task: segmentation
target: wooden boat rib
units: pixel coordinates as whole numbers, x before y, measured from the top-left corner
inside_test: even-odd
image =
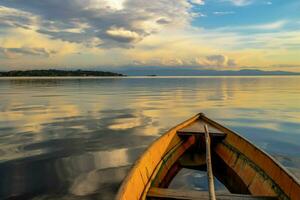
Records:
[[[217,194],[217,199],[284,199],[300,200],[300,186],[299,181],[280,164],[266,153],[241,136],[200,113],[197,115],[173,128],[160,137],[149,147],[135,164],[128,175],[123,182],[118,192],[116,199],[121,200],[162,199],[209,199],[208,192],[171,190],[167,188],[170,183],[177,173],[183,168],[199,169],[200,170],[206,169],[204,126],[207,125],[210,133],[211,143],[211,154],[213,173],[218,180],[222,182],[232,194]]]

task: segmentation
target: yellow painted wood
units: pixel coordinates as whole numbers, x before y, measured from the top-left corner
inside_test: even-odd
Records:
[[[219,157],[221,157],[227,165],[231,167],[244,182],[249,188],[251,194],[258,195],[262,194],[271,195],[277,194],[279,199],[285,199],[300,200],[300,183],[298,179],[291,174],[279,163],[268,154],[238,134],[232,131],[201,114],[200,118],[206,123],[208,123],[226,134],[226,138],[215,147],[215,151]],[[234,148],[241,156],[238,156],[227,146],[229,145]],[[292,188],[293,185],[294,191]]]
[[[206,123],[202,120],[199,119],[194,122],[195,123],[190,124],[190,125],[178,130],[178,132],[183,133],[203,133],[204,135],[205,131],[204,126],[206,125],[210,131],[210,134],[214,134],[219,135],[217,134],[223,135],[224,133],[218,129],[211,125]]]
[[[174,189],[156,188],[151,188],[148,193],[148,197],[152,199],[168,199],[189,200],[209,200],[209,195],[207,191],[203,191],[183,190]],[[216,195],[218,200],[275,200],[278,198],[274,197],[259,196],[243,195],[234,194],[222,193],[217,193]]]
[[[130,172],[123,182],[118,192],[116,199],[121,200],[133,200],[144,199],[150,186],[151,182],[156,176],[162,164],[162,160],[168,152],[178,145],[182,143],[182,139],[177,136],[177,131],[190,124],[199,118],[199,115],[197,115],[173,128],[166,133],[158,139],[151,145],[134,165]]]
[[[195,137],[190,137],[187,141],[183,142],[180,143],[173,148],[170,152],[165,155],[159,163],[154,171],[152,176],[151,176],[149,181],[144,190],[140,199],[146,199],[147,193],[150,187],[155,186],[157,187],[167,174],[170,169],[172,166],[187,149],[195,143]]]
[[[135,200],[146,199],[146,195],[150,188],[152,183],[155,185],[155,181],[159,182],[165,176],[172,165],[194,142],[195,138],[192,133],[186,137],[178,137],[177,132],[183,131],[187,134],[192,132],[196,133],[204,130],[199,128],[199,124],[208,124],[210,129],[219,134],[226,133],[226,138],[214,147],[213,152],[224,161],[224,163],[234,171],[248,187],[251,194],[256,195],[278,195],[278,199],[285,199],[300,200],[300,182],[280,164],[266,153],[258,148],[250,142],[236,133],[201,114],[199,114],[168,131],[151,145],[134,165],[132,169],[122,184],[117,195],[116,199],[121,200]],[[170,158],[164,163],[166,157]],[[185,141],[188,137],[191,141]],[[203,154],[205,152],[199,152]]]

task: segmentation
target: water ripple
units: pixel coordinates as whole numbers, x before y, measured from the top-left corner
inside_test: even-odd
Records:
[[[176,124],[197,113],[202,112],[239,132],[272,155],[289,169],[294,174],[299,177],[300,161],[300,136],[300,103],[300,77],[181,77],[148,78],[86,79],[81,78],[69,79],[0,79],[0,199],[15,197],[19,199],[50,200],[58,199],[69,200],[113,199],[119,185],[130,167],[145,148],[165,131]],[[189,186],[194,189],[202,189],[200,174],[193,172],[186,172],[179,180],[179,184]]]

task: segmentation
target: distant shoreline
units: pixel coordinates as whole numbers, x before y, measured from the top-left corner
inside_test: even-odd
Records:
[[[15,76],[17,77],[12,76],[8,76],[4,77],[5,76],[0,76],[0,80],[43,80],[52,79],[63,80],[88,79],[117,79],[199,79],[204,78],[202,79],[219,78],[267,78],[294,77],[300,77],[300,75],[247,75],[249,76],[243,75],[242,75],[220,76],[222,75],[204,76],[204,75],[202,76],[157,76],[153,77],[149,76]]]
[[[126,76],[120,73],[119,73],[104,71],[99,71],[79,70],[55,70],[49,69],[51,70],[23,70],[25,71],[17,70],[4,72],[0,72],[0,77],[29,77],[27,78],[34,77],[121,77]]]
[[[0,78],[81,78],[114,77],[122,77],[132,78],[136,77],[143,78],[149,78],[184,77],[246,77],[261,77],[284,76],[300,76],[300,73],[295,72],[279,71],[272,71],[250,70],[231,71],[229,70],[225,71],[209,70],[155,70],[149,70],[145,69],[145,71],[141,70],[142,69],[117,72],[102,71],[82,70],[58,70],[51,69],[47,70],[18,70],[2,72],[0,70]]]
[[[127,69],[119,70],[120,73],[123,73],[129,76],[154,76],[152,75],[159,76],[287,76],[300,75],[300,72],[278,71],[268,71],[253,69],[231,70],[225,70],[193,69],[185,68],[187,69],[181,68],[170,68],[164,67],[166,68],[152,67],[146,67],[142,68],[131,68]]]

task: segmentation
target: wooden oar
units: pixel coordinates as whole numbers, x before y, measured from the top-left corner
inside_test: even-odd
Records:
[[[207,125],[204,125],[205,134],[206,148],[206,155],[207,171],[209,187],[209,196],[210,200],[216,200],[215,190],[214,185],[214,178],[212,168],[211,157],[210,138],[209,134],[208,127]]]

